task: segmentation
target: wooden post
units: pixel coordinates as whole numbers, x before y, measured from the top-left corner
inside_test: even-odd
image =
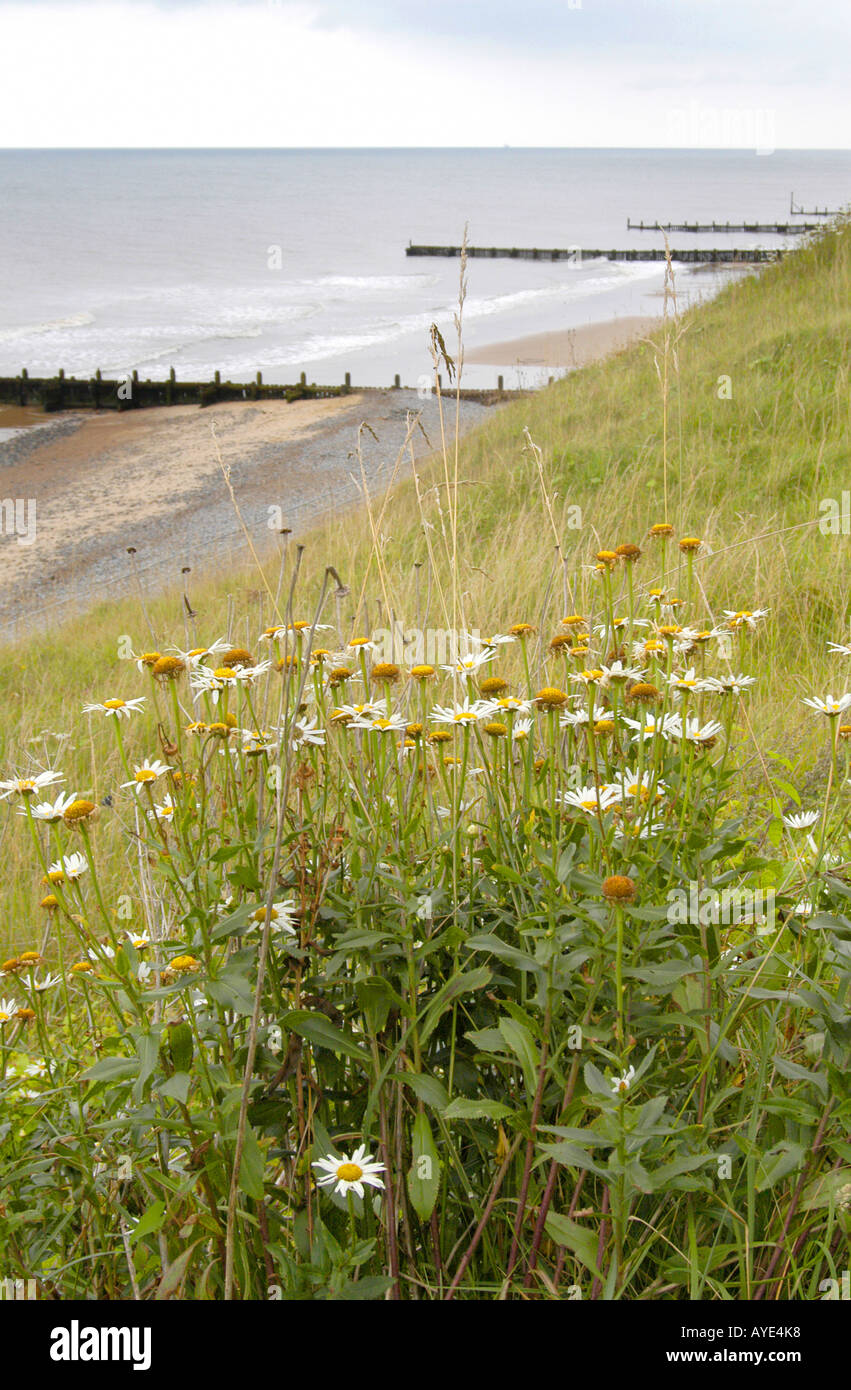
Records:
[[[26,403],[26,385],[28,378],[28,372],[26,368],[22,368],[20,380],[19,393],[19,404],[23,407]]]
[[[502,393],[504,389],[504,379],[502,375],[498,375],[497,382],[497,388],[500,393]]]
[[[258,387],[262,385],[262,372],[258,371],[256,375],[256,383]]]
[[[344,385],[346,390],[351,390],[351,376],[350,372],[345,372]]]
[[[400,389],[401,383],[400,375],[396,374],[394,377],[394,389]]]
[[[306,374],[305,372],[302,372],[300,376],[300,384],[304,387],[307,385]]]

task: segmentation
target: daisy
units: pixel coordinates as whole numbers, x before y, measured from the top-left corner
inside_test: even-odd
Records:
[[[590,721],[590,715],[586,708],[566,712],[561,714],[559,722],[561,727],[568,728],[575,728],[587,725]]]
[[[300,746],[305,744],[322,747],[325,745],[325,731],[319,727],[317,716],[310,718],[300,718],[295,720],[292,729],[292,746],[295,750]]]
[[[641,680],[644,675],[644,670],[625,666],[619,659],[608,665],[603,665],[601,669],[603,679],[600,683],[604,688],[610,685],[620,685],[629,680]]]
[[[270,919],[273,929],[293,936],[297,936],[297,929],[293,924],[294,920],[295,906],[293,900],[287,900],[273,903],[270,912]],[[265,904],[257,908],[250,920],[255,925],[248,929],[254,930],[256,926],[261,926],[265,923],[266,913]]]
[[[635,1075],[635,1069],[632,1065],[619,1076],[611,1080],[612,1092],[616,1095],[625,1093],[629,1090]]]
[[[622,772],[618,781],[613,788],[616,792],[619,800],[634,800],[637,796],[642,800],[648,800],[652,793],[656,800],[660,800],[668,790],[665,783],[661,781],[654,782],[654,773],[650,770],[644,770],[639,780],[637,773],[625,768]]]
[[[333,1154],[313,1162],[312,1166],[316,1167],[322,1171],[322,1176],[318,1178],[318,1186],[333,1187],[335,1192],[344,1196],[352,1189],[359,1197],[364,1198],[364,1184],[383,1190],[384,1182],[378,1175],[385,1171],[385,1165],[372,1161],[372,1156],[366,1153],[366,1147],[362,1144],[354,1152],[350,1158],[345,1155],[338,1159]]]
[[[517,639],[516,635],[502,634],[494,634],[486,638],[474,637],[472,640],[480,643],[487,648],[495,649],[502,645],[515,643]]]
[[[834,654],[838,654],[851,656],[851,645],[846,645],[830,642],[828,645],[828,649]]]
[[[153,813],[158,820],[169,820],[173,818],[175,813],[176,806],[170,793],[165,795],[163,805],[155,804],[153,808]]]
[[[360,718],[373,718],[387,715],[387,704],[385,699],[381,698],[376,700],[364,702],[360,704],[350,704],[342,705],[335,709],[331,716],[332,722],[346,722]]]
[[[486,647],[480,652],[459,657],[453,664],[443,665],[439,669],[451,673],[467,674],[475,671],[483,665],[493,660],[495,653],[495,649]]]
[[[16,1001],[10,998],[0,998],[0,1027],[12,1021],[17,1013],[19,1007]]]
[[[724,731],[722,725],[716,721],[710,721],[701,726],[699,719],[695,718],[688,718],[684,721],[678,716],[672,716],[670,730],[671,736],[697,745],[711,743]]]
[[[83,705],[82,713],[100,713],[118,718],[129,718],[132,713],[141,711],[147,697],[136,697],[126,701],[116,697],[102,702]]]
[[[198,667],[203,662],[205,658],[219,655],[225,651],[229,650],[231,644],[223,638],[206,647],[201,647],[185,650],[175,647],[170,650],[184,663],[187,669],[191,671]]]
[[[56,823],[62,819],[65,811],[76,799],[76,794],[60,794],[54,802],[46,801],[31,807],[31,814],[33,819],[43,821],[50,824]],[[18,814],[27,815],[26,810],[22,808]]]
[[[784,826],[789,829],[803,830],[808,829],[816,823],[820,817],[820,813],[816,811],[795,813],[788,815],[782,815],[782,821]]]
[[[40,790],[65,779],[63,775],[55,771],[45,771],[32,777],[14,778],[0,782],[0,789],[3,793],[0,799],[5,799],[14,794],[25,796],[29,796]]]
[[[431,717],[435,722],[459,725],[469,725],[475,723],[491,710],[491,706],[486,701],[477,701],[472,704],[457,706],[453,708],[435,705],[431,712]]]
[[[646,715],[639,721],[624,717],[623,723],[637,731],[631,736],[635,742],[652,738],[657,735],[668,740],[675,732],[678,724],[677,716],[672,715],[660,716]]]
[[[616,788],[606,785],[599,787],[591,784],[561,794],[556,798],[563,804],[591,814],[596,814],[598,810],[604,811],[610,808],[617,799]]]
[[[129,943],[138,951],[147,948],[150,944],[150,938],[147,933],[140,934],[130,931],[126,931],[125,935]]]
[[[489,716],[499,712],[506,713],[514,713],[525,717],[532,714],[534,708],[531,701],[512,696],[504,696],[497,699],[486,702],[487,707],[485,713]]]
[[[766,617],[770,610],[758,609],[753,611],[747,610],[723,610],[723,614],[729,628],[738,629],[746,626],[753,631],[760,621]]]
[[[348,727],[354,729],[371,730],[381,733],[401,732],[407,728],[407,721],[404,716],[396,713],[388,716],[383,715],[366,717],[362,716],[353,719]]]
[[[170,766],[159,760],[155,760],[141,765],[134,765],[134,780],[121,784],[123,788],[131,787],[140,792],[144,786],[153,782],[171,770]]]
[[[48,974],[40,980],[33,976],[21,977],[21,983],[23,988],[38,993],[45,992],[60,983],[61,976],[57,974]]]
[[[702,693],[716,688],[716,683],[706,679],[697,677],[695,668],[691,666],[681,675],[674,673],[665,677],[673,690],[684,695],[692,693]]]
[[[49,865],[48,876],[51,881],[62,881],[66,879],[73,882],[79,879],[83,873],[88,870],[88,863],[82,854],[75,852],[56,861]]]
[[[816,697],[802,699],[804,704],[830,717],[835,717],[841,714],[851,706],[851,693],[847,693],[836,699],[831,693],[823,699]]]
[[[740,694],[755,684],[755,677],[742,674],[736,675],[730,674],[719,678],[705,677],[705,687],[712,692],[728,694],[729,693]]]
[[[529,717],[516,719],[512,731],[512,739],[515,741],[526,741],[533,726],[533,720]]]

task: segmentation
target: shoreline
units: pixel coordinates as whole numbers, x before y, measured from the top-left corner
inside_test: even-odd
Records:
[[[390,389],[319,400],[222,403],[201,410],[196,406],[155,407],[124,412],[76,412],[43,416],[0,444],[0,470],[4,496],[20,500],[20,515],[3,516],[4,587],[0,599],[0,642],[13,642],[40,624],[59,624],[88,610],[112,594],[129,592],[132,575],[128,554],[130,546],[147,595],[178,586],[185,568],[199,576],[211,566],[237,573],[251,561],[217,454],[228,471],[240,512],[257,548],[269,549],[283,527],[300,534],[319,521],[343,514],[360,501],[359,464],[352,457],[360,445],[369,492],[385,487],[407,436],[409,415],[420,413],[423,421],[410,440],[418,462],[436,450],[440,439],[435,398],[421,401],[414,390]],[[487,416],[490,406],[463,400],[459,428],[464,433]],[[398,476],[408,476],[409,460]]]
[[[562,330],[540,332],[471,349],[465,353],[465,362],[474,365],[499,366],[509,368],[521,366],[575,369],[601,360],[629,346],[662,326],[663,320],[660,316],[624,316]]]

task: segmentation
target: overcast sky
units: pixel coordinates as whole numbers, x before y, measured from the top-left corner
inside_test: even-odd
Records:
[[[161,0],[0,0],[0,31],[4,52],[0,102],[0,142],[4,147],[312,146],[752,146],[803,148],[851,148],[851,0],[541,0]]]

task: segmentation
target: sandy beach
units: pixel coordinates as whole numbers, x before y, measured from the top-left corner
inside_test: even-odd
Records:
[[[359,501],[357,449],[360,425],[364,466],[370,490],[380,489],[389,478],[414,412],[422,418],[414,437],[415,457],[422,458],[439,445],[437,403],[404,389],[312,401],[219,404],[202,410],[195,406],[34,417],[36,423],[0,443],[0,495],[18,504],[21,523],[16,534],[12,515],[3,507],[2,551],[4,582],[0,596],[0,639],[10,640],[83,610],[104,597],[126,591],[132,582],[127,547],[136,547],[135,563],[148,593],[180,582],[185,565],[197,573],[244,566],[250,559],[216,453],[228,469],[244,521],[258,549],[270,546],[279,524],[299,535],[318,519],[346,511]],[[466,431],[487,415],[489,407],[467,400],[462,403],[460,428]],[[33,423],[12,410],[6,419],[0,411],[0,430]],[[22,523],[31,524],[31,541]]]
[[[511,367],[521,366],[574,368],[589,364],[624,348],[636,340],[651,334],[661,326],[661,319],[653,316],[630,316],[560,331],[535,334],[470,350],[465,353],[465,361],[472,364]]]

